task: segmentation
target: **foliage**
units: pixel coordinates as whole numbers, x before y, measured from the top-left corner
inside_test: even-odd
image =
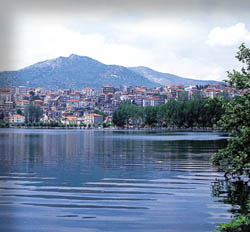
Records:
[[[0,128],[2,128],[9,127],[9,123],[5,122],[1,119],[0,120]]]
[[[196,100],[201,100],[202,99],[201,92],[199,91],[197,91],[193,93],[193,99]]]
[[[246,215],[241,215],[234,218],[231,222],[227,223],[221,223],[218,227],[218,231],[225,232],[241,232],[250,231],[250,213]]]
[[[143,109],[143,113],[144,123],[149,126],[152,126],[157,123],[157,108],[152,106],[148,106]]]
[[[231,213],[236,215],[243,214],[245,215],[249,213],[250,207],[249,203],[250,199],[250,186],[248,186],[248,182],[244,180],[236,180],[238,181],[233,180],[217,179],[216,181],[212,183],[212,192],[211,192],[214,197],[220,198],[220,200],[219,201],[225,203],[223,204],[232,205],[232,207],[230,210]]]
[[[207,122],[210,126],[211,125],[215,126],[216,124],[221,118],[224,112],[224,110],[223,106],[228,103],[228,101],[224,99],[224,97],[220,98],[218,98],[208,99],[206,104],[205,105],[205,109],[207,117]]]
[[[231,222],[227,223],[221,223],[219,224],[221,225],[217,226],[217,231],[224,232],[243,232],[250,231],[250,201],[248,201],[248,211],[246,214],[242,214],[235,217]]]
[[[94,113],[104,116],[102,117],[106,117],[108,115],[106,113],[100,110],[96,110],[95,108]]]
[[[231,232],[250,231],[250,191],[249,193],[250,187],[247,181],[243,180],[236,180],[238,181],[231,180],[227,180],[219,179],[212,183],[212,196],[219,197],[221,202],[232,205],[230,212],[237,215],[231,222],[227,223],[221,223],[217,227],[217,231],[226,232]]]
[[[235,98],[231,101],[224,104],[225,112],[222,117],[218,124],[222,129],[226,130],[230,130],[232,132],[232,136],[227,147],[218,151],[217,153],[212,156],[212,161],[215,165],[219,165],[225,173],[226,177],[239,177],[244,174],[250,178],[250,94],[249,90],[250,74],[250,55],[249,48],[248,50],[243,43],[239,48],[237,55],[238,60],[242,62],[247,65],[247,68],[242,68],[240,72],[234,70],[232,73],[228,73],[229,78],[228,83],[232,86],[243,91],[244,91],[243,95]]]
[[[219,98],[213,98],[215,99],[199,100],[195,100],[181,101],[171,100],[164,104],[152,107],[153,106],[144,107],[142,108],[138,106],[134,105],[129,102],[120,106],[113,114],[113,121],[116,126],[122,127],[130,125],[139,126],[147,126],[151,127],[153,126],[177,128],[209,127],[211,128],[220,118],[223,111],[222,107],[223,105],[223,100]]]
[[[216,165],[220,165],[220,166],[225,173],[226,177],[240,177],[241,175],[245,175],[249,177],[250,177],[250,153],[249,155],[250,147],[250,128],[248,127],[243,127],[240,132],[238,136],[233,137],[226,148],[222,149],[218,152],[212,156],[212,162]]]
[[[85,127],[86,127],[86,124],[84,123],[80,123],[80,128]],[[64,124],[61,125],[64,126]]]
[[[25,107],[24,112],[26,122],[30,123],[35,122],[39,122],[40,118],[42,117],[43,111],[41,107],[39,106],[29,105]]]
[[[233,70],[233,72],[232,73],[228,72],[228,75],[229,79],[227,82],[233,87],[237,89],[249,89],[250,87],[250,49],[248,48],[243,44],[241,44],[237,53],[237,54],[236,58],[246,66],[247,67],[242,67],[241,72]]]
[[[121,127],[132,125],[140,124],[142,117],[142,109],[139,107],[135,105],[128,103],[129,104],[124,104],[113,113],[113,122],[116,126]]]
[[[112,124],[107,122],[102,122],[101,125],[103,128],[108,128],[112,126]]]
[[[24,114],[22,112],[21,109],[17,109],[16,112],[17,114],[22,115]]]
[[[184,91],[182,93],[181,91],[178,95],[178,101],[187,101],[188,99],[188,92]]]
[[[231,101],[224,104],[225,112],[218,124],[222,129],[231,131],[232,138],[230,139],[228,144],[225,148],[220,150],[212,156],[212,160],[213,164],[218,165],[225,173],[226,179],[236,179],[235,183],[242,183],[241,179],[242,175],[246,177],[247,181],[247,186],[249,186],[250,174],[250,94],[249,90],[250,84],[250,51],[243,43],[239,48],[236,58],[246,66],[242,68],[240,72],[238,71],[228,72],[228,83],[235,88],[242,91],[242,96],[236,97]],[[218,226],[219,231],[227,232],[250,231],[250,204],[249,202],[247,207],[243,204],[239,204],[241,209],[247,208],[247,211],[243,211],[229,223],[223,223]],[[249,189],[247,192],[247,199],[249,200]]]
[[[36,95],[35,94],[34,91],[29,91],[29,95],[32,96]]]
[[[60,127],[64,127],[66,126],[62,123],[57,121],[43,122],[39,121],[41,122],[37,123],[37,126],[44,127],[52,128],[57,127],[55,128]]]
[[[36,95],[31,97],[31,101],[40,100],[41,100],[39,96]]]

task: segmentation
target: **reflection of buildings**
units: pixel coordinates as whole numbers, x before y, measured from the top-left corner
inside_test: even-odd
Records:
[[[191,170],[191,167],[203,162],[207,165],[211,154],[225,144],[220,140],[203,141],[181,140],[168,140],[168,136],[164,136],[164,139],[158,139],[153,134],[152,136],[144,132],[116,131],[86,130],[31,130],[8,130],[9,133],[2,134],[4,143],[1,144],[1,155],[0,159],[7,161],[8,165],[18,166],[23,165],[30,169],[36,166],[45,166],[49,168],[53,167],[65,170],[76,167],[82,170],[88,170],[91,174],[97,166],[100,170],[107,169],[116,169],[121,171],[123,169],[134,170],[146,172],[156,167],[167,168],[185,167]],[[162,164],[156,163],[160,160]]]

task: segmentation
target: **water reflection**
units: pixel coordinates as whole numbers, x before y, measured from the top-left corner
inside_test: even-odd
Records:
[[[0,212],[0,230],[17,232],[30,231],[130,231],[213,231],[216,223],[229,220],[231,215],[228,211],[228,205],[217,200],[224,200],[223,195],[211,195],[211,183],[216,183],[217,178],[222,179],[222,175],[212,167],[209,160],[211,153],[224,146],[226,142],[223,136],[217,133],[169,132],[98,131],[90,130],[84,131],[74,130],[0,130],[0,137]],[[218,183],[218,193],[221,188]]]
[[[217,200],[226,204],[229,204],[233,207],[229,210],[235,215],[242,214],[246,214],[248,211],[248,204],[247,204],[250,199],[250,188],[249,183],[242,180],[240,181],[225,181],[224,179],[220,180],[216,180],[212,185],[212,195],[219,198],[221,200]]]

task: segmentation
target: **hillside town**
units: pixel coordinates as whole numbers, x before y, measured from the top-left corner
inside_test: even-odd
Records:
[[[28,121],[25,115],[25,107],[32,105],[37,106],[43,110],[39,120],[44,123],[51,122],[59,122],[66,126],[74,125],[78,126],[82,125],[90,127],[96,127],[104,123],[112,123],[112,113],[125,101],[129,101],[141,107],[155,106],[167,103],[170,99],[180,100],[203,99],[212,98],[223,96],[230,99],[242,93],[222,84],[211,84],[206,86],[200,86],[168,85],[164,87],[154,88],[148,88],[140,86],[135,87],[129,86],[121,86],[118,88],[108,85],[100,89],[86,88],[79,90],[66,89],[48,90],[41,88],[28,88],[24,86],[20,86],[8,88],[0,88],[0,115],[2,120],[10,125],[21,125]]]

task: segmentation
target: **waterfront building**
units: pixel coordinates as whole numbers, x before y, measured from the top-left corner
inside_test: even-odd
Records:
[[[9,123],[12,124],[21,124],[25,122],[25,117],[23,115],[15,114],[9,117]]]
[[[84,122],[88,127],[89,125],[92,126],[97,125],[101,123],[102,121],[103,123],[103,116],[99,114],[93,113],[91,113],[84,116],[85,119]]]

